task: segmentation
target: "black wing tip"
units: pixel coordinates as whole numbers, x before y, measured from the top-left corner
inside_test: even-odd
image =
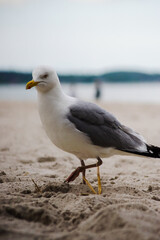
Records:
[[[148,150],[144,152],[136,151],[130,151],[128,150],[124,152],[126,152],[134,154],[143,156],[147,157],[156,158],[160,158],[160,147],[155,146],[151,145],[147,145],[146,143],[147,149]]]
[[[147,145],[147,148],[149,156],[155,158],[160,158],[160,147],[159,147],[152,145]]]

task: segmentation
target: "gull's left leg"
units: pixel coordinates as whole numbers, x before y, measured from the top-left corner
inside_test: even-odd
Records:
[[[90,165],[86,166],[85,165],[85,169],[95,167],[97,167],[97,172],[98,186],[98,194],[101,194],[102,190],[101,185],[100,173],[99,166],[102,165],[103,162],[102,161],[100,157],[97,157],[98,162],[95,164]],[[84,176],[83,178],[84,180],[92,191],[92,192],[96,192],[94,190],[88,181]]]
[[[84,167],[82,173],[82,180],[83,184],[86,184],[85,179],[84,181],[85,175],[85,170],[86,172],[85,167],[85,165],[84,160],[80,159],[81,163],[81,166]]]
[[[66,182],[74,181],[79,175],[81,171],[82,175],[83,184],[87,184],[86,183],[84,179],[85,179],[86,165],[85,166],[84,160],[80,159],[81,165],[81,167],[79,167],[73,171],[70,175],[65,181]]]

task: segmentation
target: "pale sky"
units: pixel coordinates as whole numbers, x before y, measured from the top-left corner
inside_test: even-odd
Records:
[[[134,70],[150,72],[160,72],[160,0],[25,0],[0,0],[0,69],[22,70],[29,71],[38,65],[48,65],[53,67],[60,73],[97,73],[115,70]]]

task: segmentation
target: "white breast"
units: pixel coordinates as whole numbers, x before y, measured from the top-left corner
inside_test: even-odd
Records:
[[[83,134],[78,130],[75,127],[67,118],[66,116],[69,109],[68,107],[72,104],[76,104],[76,99],[66,96],[61,97],[61,99],[54,98],[53,96],[48,95],[40,94],[38,104],[40,117],[44,128],[48,136],[53,143],[58,147],[67,152],[73,153],[74,154],[78,157],[88,158],[89,157],[97,157],[98,153],[95,146],[92,145],[89,138],[84,134]]]

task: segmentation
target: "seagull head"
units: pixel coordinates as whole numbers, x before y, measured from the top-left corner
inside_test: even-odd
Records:
[[[36,89],[41,92],[46,92],[50,90],[55,87],[58,83],[59,82],[58,77],[55,71],[52,69],[48,67],[37,67],[37,68],[33,70],[32,75],[33,79],[26,84],[26,89],[29,89],[35,86],[36,86]]]

